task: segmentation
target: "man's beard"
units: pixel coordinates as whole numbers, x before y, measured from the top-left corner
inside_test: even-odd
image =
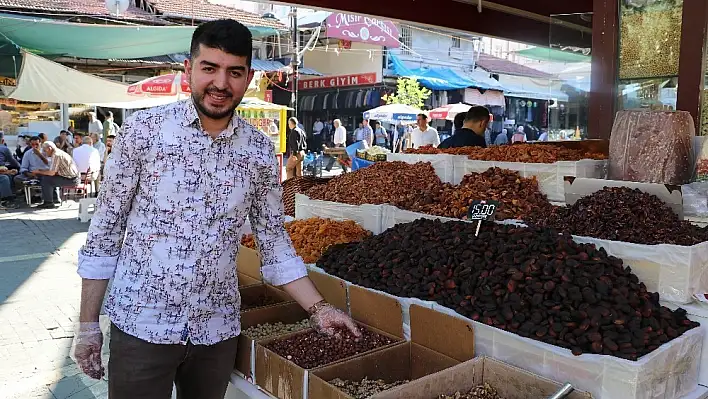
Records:
[[[219,90],[209,86],[203,93],[192,92],[192,97],[195,104],[200,113],[211,119],[219,120],[231,116],[242,100],[243,96],[239,97],[227,90]],[[231,104],[226,106],[221,110],[217,111],[208,109],[205,102],[205,97],[210,93],[215,93],[229,97],[233,100]]]

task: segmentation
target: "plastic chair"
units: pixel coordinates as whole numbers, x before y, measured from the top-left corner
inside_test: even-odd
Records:
[[[60,197],[62,204],[70,197],[75,200],[79,197],[79,200],[88,198],[88,194],[92,192],[93,182],[90,177],[91,175],[91,170],[89,169],[85,174],[83,173],[79,184],[75,186],[66,186],[61,188],[61,197]]]
[[[96,210],[96,198],[83,198],[79,200],[79,218],[80,222],[85,223],[89,222]]]

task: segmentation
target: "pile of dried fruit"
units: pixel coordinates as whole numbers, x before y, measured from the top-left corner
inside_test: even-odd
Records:
[[[497,168],[491,168],[482,173],[472,173],[465,176],[459,185],[445,184],[443,190],[433,203],[421,205],[416,211],[440,216],[464,219],[467,215],[470,203],[475,200],[492,200],[499,201],[501,205],[496,214],[497,220],[516,219],[523,220],[533,213],[541,212],[548,213],[552,208],[546,196],[539,191],[538,181],[534,178],[523,178],[518,172]]]
[[[409,164],[401,162],[384,162],[337,177],[325,185],[315,187],[306,193],[310,198],[358,205],[365,204],[390,204],[402,209],[445,217],[460,218],[466,217],[470,203],[474,200],[496,200],[503,203],[496,215],[499,220],[510,219],[523,219],[533,212],[550,212],[550,204],[545,195],[541,193],[536,178],[522,178],[518,172],[497,168],[491,168],[485,172],[466,175],[459,186],[441,182],[430,163]]]
[[[281,322],[260,324],[255,326],[250,327],[244,330],[242,334],[254,340],[263,340],[282,335],[303,330],[310,327],[309,320],[305,319],[299,322],[290,324],[285,324]]]
[[[404,162],[397,161],[393,162],[380,162],[352,173],[343,174],[331,180],[328,184],[317,186],[307,191],[306,195],[312,199],[338,202],[356,205],[367,204],[390,204],[398,206],[402,204],[432,203],[434,194],[440,191],[442,183],[430,163],[417,163],[412,165]]]
[[[474,160],[504,162],[545,163],[554,163],[560,161],[578,161],[584,159],[591,159],[602,160],[607,159],[607,155],[576,149],[571,149],[559,146],[539,144],[516,144],[507,146],[495,146],[486,148],[474,147],[465,147],[445,149],[441,149],[430,146],[424,146],[417,149],[412,149],[406,150],[406,153],[420,154],[440,154],[465,155]]]
[[[376,380],[372,380],[365,378],[361,381],[350,381],[337,378],[328,382],[335,386],[355,399],[366,399],[379,393],[400,385],[410,382],[406,380],[402,381],[396,381],[392,383],[387,383],[383,380],[380,379]]]
[[[293,177],[284,181],[282,184],[283,190],[283,201],[285,214],[289,216],[295,217],[295,194],[303,194],[312,187],[322,184],[326,184],[330,179],[319,178],[310,176],[300,176],[298,177]]]
[[[328,364],[381,347],[394,343],[394,340],[361,327],[359,327],[362,336],[358,339],[347,330],[339,330],[340,337],[327,336],[313,330],[294,335],[286,339],[275,340],[266,344],[265,347],[305,369],[311,369]]]
[[[315,218],[309,218],[285,223],[285,227],[293,243],[295,249],[298,256],[302,257],[305,263],[315,263],[325,249],[331,245],[335,244],[359,241],[372,234],[352,221],[336,221],[331,219]],[[242,239],[242,245],[250,248],[255,249],[255,243],[252,235],[245,235]]]
[[[329,273],[361,286],[384,291],[394,295],[434,301],[474,320],[530,338],[569,349],[575,354],[590,353],[611,355],[634,361],[699,324],[686,319],[686,311],[681,309],[674,311],[660,305],[658,293],[648,293],[645,286],[620,259],[608,256],[605,251],[594,246],[575,243],[570,236],[557,234],[553,230],[484,223],[479,236],[475,236],[476,224],[420,219],[411,223],[397,225],[382,233],[355,244],[342,244],[330,247],[323,255],[317,265]]]
[[[656,196],[625,187],[605,187],[605,188],[581,199],[571,206],[556,208],[550,213],[534,215],[527,220],[538,226],[552,228],[575,235],[611,240],[652,245],[661,243],[691,246],[708,240],[708,230],[679,219],[672,209]]]
[[[457,392],[451,395],[441,395],[436,399],[504,399],[498,394],[497,390],[492,387],[487,383],[476,387],[467,393]]]

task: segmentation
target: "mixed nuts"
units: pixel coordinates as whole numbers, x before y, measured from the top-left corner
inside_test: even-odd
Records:
[[[373,380],[365,378],[361,381],[350,381],[337,378],[328,382],[335,386],[355,399],[365,399],[384,391],[409,382],[408,380],[396,381],[392,383],[388,383],[381,379]]]
[[[436,399],[504,399],[498,394],[497,390],[491,387],[488,383],[484,383],[484,384],[476,387],[467,393],[457,392],[451,395],[441,395]]]
[[[255,326],[251,326],[243,331],[242,334],[256,341],[263,340],[303,330],[309,328],[310,324],[308,319],[305,319],[296,323],[286,324],[281,322],[260,324]]]
[[[475,237],[476,223],[446,222],[420,219],[410,223],[396,225],[379,235],[368,238],[359,243],[340,244],[330,247],[316,264],[329,273],[358,285],[383,291],[399,296],[434,301],[474,320],[526,337],[571,350],[573,354],[594,353],[635,360],[698,325],[688,319],[684,309],[673,311],[659,304],[659,294],[650,292],[621,260],[592,245],[575,243],[570,236],[547,229],[529,228],[485,222]]]
[[[305,369],[311,369],[394,343],[394,340],[360,326],[361,337],[357,338],[347,330],[340,330],[337,336],[327,336],[313,330],[306,331],[283,339],[277,339],[266,344],[265,347]]]

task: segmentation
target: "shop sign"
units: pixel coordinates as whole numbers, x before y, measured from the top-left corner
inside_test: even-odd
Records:
[[[0,76],[0,86],[16,86],[16,80],[12,78]]]
[[[326,19],[327,33],[327,37],[332,38],[347,40],[354,42],[366,43],[378,45],[383,47],[396,48],[400,47],[399,36],[399,30],[393,22],[370,17],[341,13],[333,13]]]
[[[264,101],[271,103],[273,102],[273,91],[271,90],[265,90],[264,95]]]
[[[377,73],[365,73],[363,74],[358,74],[338,76],[331,76],[319,78],[303,80],[298,80],[298,89],[303,90],[313,89],[347,87],[351,86],[368,85],[377,83]]]

